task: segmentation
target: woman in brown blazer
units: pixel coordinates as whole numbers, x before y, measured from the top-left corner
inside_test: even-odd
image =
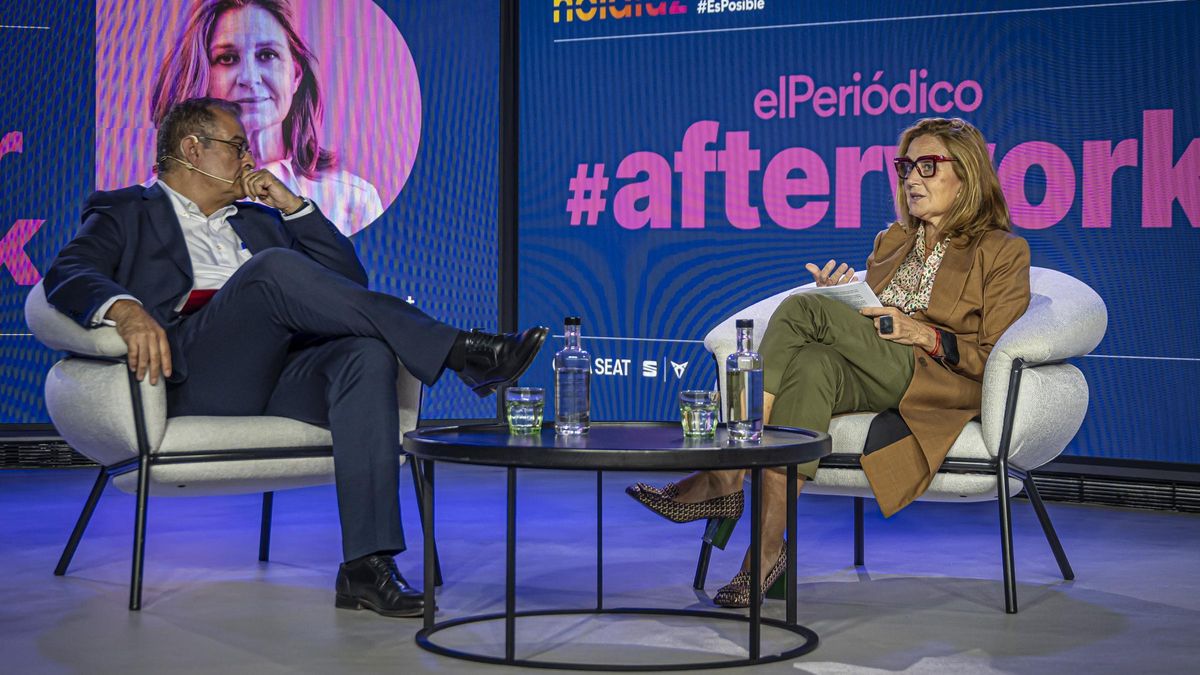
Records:
[[[984,138],[976,128],[960,119],[923,119],[902,133],[895,165],[898,178],[895,195],[898,219],[876,237],[865,277],[884,307],[854,310],[837,301],[810,294],[792,295],[779,306],[767,326],[760,349],[764,360],[764,419],[773,424],[828,431],[831,415],[852,412],[882,412],[873,421],[861,464],[883,513],[889,517],[923,493],[965,424],[980,413],[984,365],[999,336],[1023,314],[1029,303],[1029,247],[1024,240],[1010,233],[1010,216]],[[626,492],[657,513],[676,522],[742,515],[744,471],[705,471],[659,488],[639,483]],[[774,563],[765,569],[764,590],[786,569],[783,538],[787,514],[785,473],[781,470],[764,472],[762,560]],[[715,604],[731,607],[749,606],[749,552],[739,574],[713,596]],[[831,260],[823,267],[805,266],[820,286],[849,283],[855,270]],[[818,470],[815,462],[800,467],[800,485]]]

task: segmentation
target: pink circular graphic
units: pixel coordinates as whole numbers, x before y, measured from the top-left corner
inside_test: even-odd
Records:
[[[410,174],[421,140],[421,94],[416,68],[404,38],[388,15],[370,0],[96,0],[96,189],[108,190],[153,180],[156,147],[155,100],[161,113],[171,103],[191,96],[210,95],[239,101],[259,166],[271,170],[300,195],[311,198],[347,236],[368,227],[397,197]]]

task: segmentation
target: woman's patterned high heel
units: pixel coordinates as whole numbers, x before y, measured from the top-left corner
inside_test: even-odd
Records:
[[[641,483],[626,488],[626,493],[657,514],[676,523],[682,523],[711,518],[738,518],[742,515],[744,507],[744,494],[742,489],[730,494],[696,503],[688,503],[677,501],[678,487],[673,483],[669,483],[661,489]]]
[[[720,588],[713,597],[714,604],[722,607],[733,608],[745,608],[750,606],[750,591],[751,579],[748,571],[741,571],[732,579],[730,583]],[[780,551],[780,555],[770,569],[761,589],[763,593],[783,574],[787,567],[786,548]]]

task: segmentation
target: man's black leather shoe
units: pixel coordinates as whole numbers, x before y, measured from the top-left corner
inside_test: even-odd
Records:
[[[515,380],[526,371],[544,342],[549,330],[545,327],[535,327],[518,334],[512,333],[499,335],[473,330],[467,335],[465,346],[465,367],[457,374],[481,398],[493,394],[499,384]]]
[[[336,583],[336,607],[344,609],[370,609],[382,615],[392,617],[421,617],[424,610],[423,593],[410,587],[398,571],[391,555],[371,555],[340,565]]]

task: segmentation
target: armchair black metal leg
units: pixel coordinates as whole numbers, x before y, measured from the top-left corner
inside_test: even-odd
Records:
[[[1005,612],[1011,614],[1017,613],[1015,570],[1013,551],[1008,458],[1022,373],[1025,366],[1023,359],[1019,358],[1013,360],[1011,367],[996,467],[997,489],[1001,535],[1001,546],[1005,603]]]
[[[259,553],[259,561],[266,563],[269,559],[270,543],[272,519],[273,503],[273,492],[269,491],[263,493],[262,500],[262,508],[260,532]]]
[[[408,459],[414,484],[419,515],[423,524],[425,522],[424,515],[425,510],[424,503],[424,484],[421,478],[418,464],[419,460],[415,457],[409,455]],[[433,552],[435,585],[440,587],[443,583],[439,556],[436,549],[436,543],[433,543]]]
[[[864,501],[862,497],[854,497],[854,565],[859,568],[865,564],[864,529]]]
[[[1009,493],[1007,464],[1002,457],[997,470],[997,477],[1003,575],[1003,585],[1006,613],[1013,614],[1017,613],[1016,587],[1012,539],[1010,497]]]
[[[703,590],[705,584],[712,551],[714,547],[724,550],[736,526],[738,519],[730,518],[709,518],[706,523],[706,527],[702,538],[701,547],[693,583],[694,590]]]
[[[693,582],[693,588],[696,590],[703,590],[705,585],[713,545],[709,541],[702,539],[700,550]]]
[[[150,446],[147,433],[140,384],[135,371],[131,370],[127,372],[138,451],[138,475],[136,501],[134,541],[129,608],[133,611],[140,610],[141,602],[145,546],[146,517],[149,487],[150,457]]]
[[[1075,576],[1060,541],[1057,536],[1047,512],[1031,475],[1027,475],[1023,481],[1027,493],[1060,569],[1064,580],[1073,580]]]
[[[140,610],[141,602],[145,547],[146,520],[149,485],[149,460],[147,454],[142,454],[139,463],[136,502],[134,541],[129,608],[133,611]]]
[[[55,576],[61,576],[65,574],[78,546],[83,534],[89,523],[99,499],[108,481],[109,475],[106,468],[101,467],[90,494],[82,510],[54,571]]]

